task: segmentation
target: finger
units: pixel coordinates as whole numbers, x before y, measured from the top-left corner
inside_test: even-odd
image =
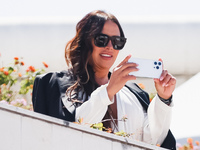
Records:
[[[162,62],[163,62],[162,58],[157,59]]]
[[[126,69],[122,70],[121,74],[124,76],[126,76],[130,74],[132,72],[138,71],[139,69],[135,67],[127,67]]]
[[[164,87],[168,85],[171,79],[171,75],[167,74],[163,81],[162,82],[162,86]]]
[[[132,75],[128,75],[126,78],[127,81],[132,80],[136,80],[136,77]]]
[[[163,70],[159,80],[162,81],[163,81],[163,80],[166,76],[168,73],[168,71],[167,70]]]
[[[139,69],[136,67],[139,66],[135,63],[125,63],[125,64],[120,67],[119,67],[118,71],[121,75],[125,76],[123,75],[129,75],[130,72],[138,71]]]
[[[176,78],[172,77],[171,77],[169,81],[166,85],[167,86],[171,85],[175,85],[176,83]]]
[[[131,55],[130,55],[126,56],[126,58],[116,67],[119,67],[125,63],[129,62],[128,61],[131,57]]]

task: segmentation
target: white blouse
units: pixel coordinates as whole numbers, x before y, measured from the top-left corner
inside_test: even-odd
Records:
[[[161,145],[167,135],[170,126],[171,118],[171,114],[172,104],[169,106],[165,104],[161,101],[157,95],[153,99],[148,108],[147,113],[144,111],[142,106],[135,96],[128,88],[124,86],[116,95],[118,116],[118,120],[122,119],[125,115],[128,119],[124,122],[122,121],[118,121],[118,129],[132,135],[131,138],[151,144],[159,144]],[[88,101],[84,102],[81,106],[76,109],[76,122],[79,118],[83,118],[83,123],[92,124],[101,122],[105,115],[108,108],[108,105],[113,104],[114,100],[110,101],[107,92],[107,84],[101,86],[94,91],[92,93]]]

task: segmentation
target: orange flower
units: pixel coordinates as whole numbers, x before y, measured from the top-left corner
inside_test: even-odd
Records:
[[[193,139],[192,138],[188,138],[187,141],[190,145],[191,144],[193,143]]]
[[[24,66],[24,62],[22,60],[20,63],[21,66]]]
[[[31,83],[30,88],[33,89],[33,85]]]
[[[198,145],[200,145],[199,141],[195,141],[196,145],[200,146]]]
[[[42,62],[47,69],[48,67],[48,65],[44,62]]]
[[[17,76],[22,77],[22,74],[20,73],[17,74],[19,75]]]
[[[0,68],[0,72],[3,72],[4,68]]]
[[[27,69],[27,73],[29,71],[34,72],[36,71],[34,67],[33,66],[29,66],[28,70]]]
[[[4,71],[4,74],[7,75],[10,73],[8,71]]]
[[[15,60],[19,60],[19,58],[18,57],[14,57]]]
[[[108,133],[112,133],[112,128],[108,128],[107,131]]]
[[[138,85],[141,89],[145,89],[145,86],[141,83],[138,84]]]
[[[13,71],[14,72],[16,72],[15,68]]]
[[[19,64],[19,61],[17,60],[15,60],[15,65]]]
[[[160,147],[160,144],[155,145],[159,147]]]

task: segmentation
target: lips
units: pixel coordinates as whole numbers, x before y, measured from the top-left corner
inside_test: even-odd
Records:
[[[111,58],[113,56],[109,54],[99,54],[104,57]]]

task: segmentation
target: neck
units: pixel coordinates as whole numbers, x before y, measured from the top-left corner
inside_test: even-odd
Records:
[[[100,71],[95,71],[95,80],[99,85],[103,85],[108,83],[109,80],[108,77],[109,70],[102,70]]]

